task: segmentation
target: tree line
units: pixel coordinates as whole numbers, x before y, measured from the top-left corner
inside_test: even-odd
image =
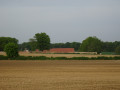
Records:
[[[82,43],[78,42],[74,42],[58,43],[50,43],[50,39],[49,35],[48,35],[45,33],[37,33],[32,37],[34,38],[29,39],[29,42],[24,42],[21,44],[19,44],[19,50],[22,51],[26,49],[30,50],[31,51],[36,51],[34,50],[39,49],[41,51],[45,50],[49,50],[51,48],[73,48],[76,50],[74,51],[89,52],[99,52],[97,53],[106,52],[113,52],[120,53],[120,41],[110,42],[104,42],[99,39],[100,38],[94,37],[89,37],[82,41]],[[11,43],[11,42],[14,43],[18,44],[18,40],[16,38],[6,37],[0,37],[0,51],[3,51],[6,44]]]
[[[81,44],[82,43],[76,42],[67,42],[65,43],[52,43],[50,44],[50,48],[74,48],[76,52],[77,51],[78,51]],[[37,43],[34,41],[31,42],[31,39],[30,42],[24,42],[21,44],[19,44],[19,50],[23,51],[23,50],[27,49],[31,51],[36,51],[34,50],[38,49]]]

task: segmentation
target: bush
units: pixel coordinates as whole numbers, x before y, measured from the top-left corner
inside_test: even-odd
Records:
[[[68,59],[72,60],[90,60],[90,58],[88,57],[73,57]]]
[[[18,51],[18,45],[14,43],[9,43],[6,45],[5,46],[4,50],[9,58],[14,58],[19,56]]]
[[[55,60],[68,60],[68,58],[66,57],[54,57]]]
[[[6,56],[0,55],[0,60],[8,60],[8,57]]]
[[[96,57],[96,60],[113,60],[113,57],[109,57],[99,56],[101,57]]]
[[[114,58],[113,56],[113,60],[120,60],[120,57],[119,56],[115,56]]]

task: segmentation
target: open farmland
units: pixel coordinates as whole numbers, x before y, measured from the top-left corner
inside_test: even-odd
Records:
[[[21,55],[19,56],[40,56],[53,57],[65,57],[69,58],[74,57],[95,57],[102,56],[109,57],[120,56],[120,55],[99,55],[85,54],[49,54],[35,53],[31,53],[23,52],[18,53]],[[0,55],[6,55],[5,52],[0,52]]]
[[[31,60],[26,61],[18,60],[20,61],[5,60],[1,60],[0,63],[0,90],[120,90],[120,61],[118,60],[98,60],[100,61],[89,60],[77,61],[73,60],[69,61],[64,60],[60,61],[55,60],[55,61],[48,60],[38,61],[29,61]]]
[[[93,57],[104,56],[109,57],[120,56],[120,55],[99,55],[85,54],[61,54],[63,53],[59,54],[49,54],[35,53],[27,53],[24,52],[20,53],[20,55],[25,56],[40,56],[53,57],[65,57],[69,58],[74,57]]]

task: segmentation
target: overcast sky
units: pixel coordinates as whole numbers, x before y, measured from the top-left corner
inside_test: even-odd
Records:
[[[29,39],[33,37],[36,33],[46,32],[50,37],[52,43],[65,42],[71,42],[75,41],[76,42],[80,42],[90,36],[96,36],[103,41],[120,41],[120,0],[0,0],[0,37],[4,36],[7,37],[14,37],[18,39],[20,43],[29,41]]]

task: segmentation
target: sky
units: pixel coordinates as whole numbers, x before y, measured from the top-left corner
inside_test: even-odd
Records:
[[[50,36],[51,42],[51,43],[55,43],[76,42],[81,42],[85,39],[90,36],[95,36],[102,40],[103,41],[108,41],[112,42],[116,41],[120,41],[120,0],[0,0],[0,37],[11,37],[19,39],[19,43],[26,42],[28,42],[30,38],[33,38],[36,33],[39,33],[44,32]]]

